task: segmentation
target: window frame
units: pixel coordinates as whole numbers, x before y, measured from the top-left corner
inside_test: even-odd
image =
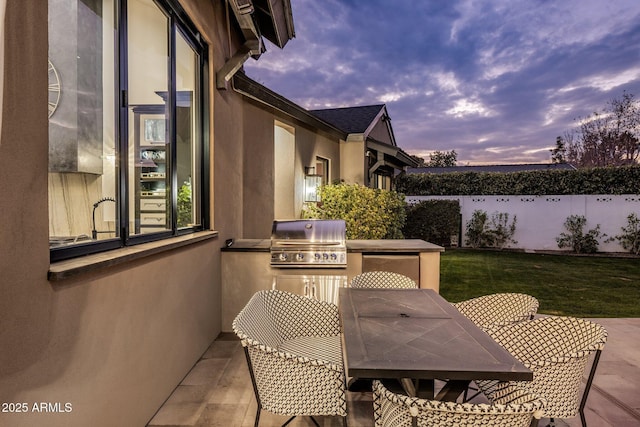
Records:
[[[129,132],[128,73],[127,0],[114,0],[115,14],[115,51],[113,62],[115,73],[115,129],[117,152],[115,169],[117,194],[116,223],[118,228],[116,237],[92,242],[75,244],[64,247],[50,247],[50,262],[54,262],[184,235],[209,229],[210,174],[209,97],[210,78],[209,71],[208,45],[203,41],[201,35],[177,0],[152,0],[157,7],[167,16],[169,41],[168,56],[168,134],[171,142],[176,140],[176,39],[179,33],[185,42],[194,50],[198,59],[196,80],[198,87],[197,94],[198,116],[196,125],[198,130],[199,161],[196,167],[200,168],[199,189],[198,210],[200,217],[197,225],[178,228],[177,221],[178,205],[177,168],[171,168],[171,228],[160,232],[130,235],[130,222],[134,214],[129,203],[130,194],[129,181],[134,178],[129,175]],[[174,165],[177,157],[176,144],[170,144],[169,154]]]

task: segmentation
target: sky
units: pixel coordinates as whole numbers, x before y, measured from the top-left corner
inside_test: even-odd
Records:
[[[426,158],[434,151],[456,151],[459,165],[548,163],[557,137],[574,127],[576,120],[602,110],[612,98],[620,98],[625,91],[640,99],[640,0],[291,0],[296,36],[282,50],[267,42],[267,51],[256,61],[250,59],[244,66],[248,76],[304,108],[314,109],[386,104],[398,146],[411,154]]]

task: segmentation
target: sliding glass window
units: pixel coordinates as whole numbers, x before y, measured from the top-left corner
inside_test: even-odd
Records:
[[[202,154],[206,152],[203,124],[204,71],[206,67],[206,48],[176,0],[49,0],[49,220],[51,257],[54,261],[169,237],[201,229],[205,226],[205,181],[208,167]]]

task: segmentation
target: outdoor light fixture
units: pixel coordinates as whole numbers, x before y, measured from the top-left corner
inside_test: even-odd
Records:
[[[315,167],[305,167],[305,196],[304,198],[305,202],[320,202],[320,196],[318,192],[318,188],[322,183],[322,175],[317,175],[315,172]]]

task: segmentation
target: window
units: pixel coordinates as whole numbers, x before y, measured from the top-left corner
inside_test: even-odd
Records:
[[[54,261],[169,237],[205,228],[206,187],[207,167],[205,162],[206,144],[204,126],[206,47],[175,0],[49,0],[49,221],[51,260]]]
[[[329,172],[329,159],[323,158],[318,156],[316,159],[316,163],[315,170],[316,174],[321,176],[322,180],[321,185],[325,185],[329,184],[330,179]]]

